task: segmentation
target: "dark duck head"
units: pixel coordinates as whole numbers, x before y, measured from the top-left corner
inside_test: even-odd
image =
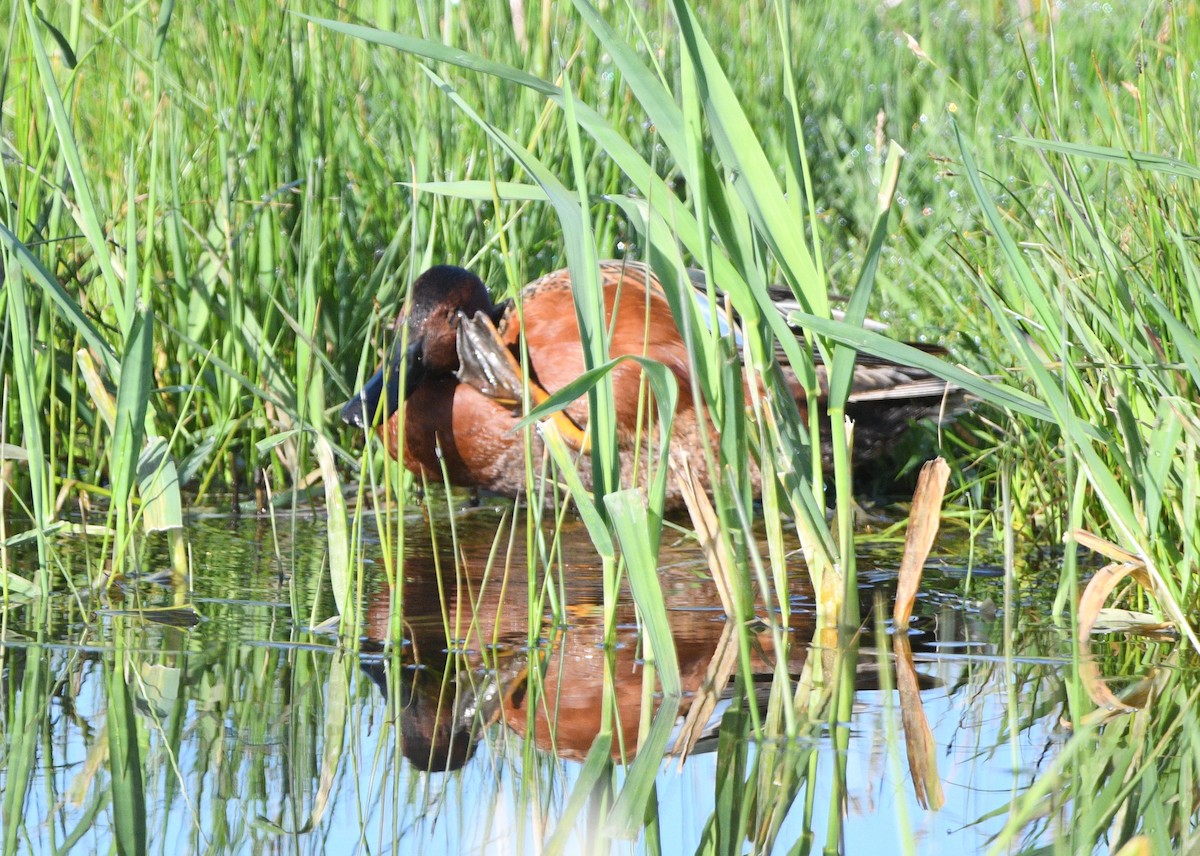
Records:
[[[468,270],[453,265],[438,265],[427,270],[413,283],[406,310],[399,316],[394,327],[395,340],[382,366],[342,408],[342,420],[362,430],[386,422],[398,409],[401,399],[409,397],[424,380],[449,376],[459,369],[459,358],[456,338],[460,319],[482,312],[498,324],[507,304],[494,305],[483,282]]]

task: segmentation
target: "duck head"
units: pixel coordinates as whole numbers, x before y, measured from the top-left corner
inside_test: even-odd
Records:
[[[401,399],[409,397],[424,380],[450,376],[460,367],[456,336],[460,317],[484,312],[497,324],[506,307],[493,305],[484,283],[467,269],[449,265],[438,265],[424,272],[412,285],[407,310],[398,317],[395,326],[395,341],[384,364],[342,408],[342,420],[362,430],[387,421],[398,409]]]

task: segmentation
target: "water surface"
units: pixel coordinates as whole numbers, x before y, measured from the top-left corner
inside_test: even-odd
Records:
[[[893,852],[905,841],[918,853],[977,853],[1004,827],[1008,805],[1051,765],[1071,733],[1063,724],[1073,653],[1068,634],[1039,620],[1051,591],[1020,586],[1008,611],[998,570],[976,564],[970,577],[942,545],[940,566],[930,568],[903,666],[876,651],[876,624],[869,615],[848,667],[838,672],[836,651],[813,648],[813,597],[799,557],[790,573],[786,633],[755,625],[742,683],[765,711],[773,673],[798,678],[812,656],[854,682],[853,715],[839,744],[826,721],[807,723],[793,740],[753,740],[748,704],[731,702],[728,689],[696,727],[703,732],[686,762],[670,756],[659,764],[653,800],[658,823],[631,841],[612,838],[606,819],[660,696],[646,672],[633,604],[624,590],[614,611],[615,638],[606,645],[602,573],[581,524],[567,524],[557,544],[532,538],[522,524],[512,531],[509,509],[492,507],[431,524],[419,513],[405,518],[402,586],[388,584],[394,563],[377,532],[364,536],[363,623],[358,638],[343,642],[326,621],[335,612],[325,567],[325,526],[320,516],[195,519],[188,528],[194,568],[190,591],[154,573],[167,563],[158,544],[139,553],[141,577],[129,577],[107,596],[61,591],[44,617],[32,605],[8,609],[2,648],[5,838],[20,851],[109,852],[117,813],[109,722],[116,705],[132,709],[149,848],[152,852],[531,853],[561,845],[563,852],[691,852],[720,837],[721,794],[757,794],[754,817],[774,825],[774,851],[831,847],[848,853]],[[730,624],[695,543],[682,538],[663,545],[660,577],[686,689],[678,719],[686,715]],[[862,603],[886,600],[898,556],[890,545],[867,543],[861,557]],[[578,786],[601,723],[606,691],[612,693],[614,772],[585,790]],[[934,774],[915,785],[909,752],[914,704],[932,729]],[[1051,814],[1024,829],[1022,840],[1029,847],[1061,838],[1062,819]],[[83,586],[90,554],[84,542],[60,550],[66,573]],[[529,580],[528,542],[555,570]],[[931,812],[920,801],[939,790],[945,805]]]

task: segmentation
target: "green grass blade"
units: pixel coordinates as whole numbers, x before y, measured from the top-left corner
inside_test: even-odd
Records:
[[[565,231],[568,217],[572,222],[571,227],[579,233],[577,242],[568,232],[566,249],[585,369],[601,365],[608,359],[608,326],[605,310],[605,294],[598,267],[598,256],[587,191],[587,170],[575,114],[577,102],[569,83],[569,78],[564,74],[564,115],[575,185],[575,203],[565,210],[554,204]],[[611,377],[604,375],[588,392],[593,488],[596,495],[603,496],[618,487],[620,478],[620,461],[617,446],[615,407]]]
[[[106,370],[115,379],[119,374],[119,366],[112,348],[95,325],[43,264],[4,224],[0,223],[0,240],[33,281],[67,318],[78,333],[104,364]]]
[[[114,841],[119,854],[131,856],[147,853],[146,791],[142,772],[144,761],[141,755],[137,716],[135,710],[132,689],[127,681],[128,653],[123,640],[127,629],[121,616],[113,616],[113,633],[118,639],[111,662],[106,665],[107,705],[106,728],[109,751],[108,766],[111,778]]]
[[[575,454],[570,451],[554,423],[548,422],[538,428],[551,455],[585,525],[600,558],[605,562],[616,562],[616,549],[603,516],[590,492],[584,487],[577,470],[578,463]]]
[[[508,65],[483,58],[439,42],[413,37],[365,26],[297,13],[292,13],[298,17],[312,22],[332,31],[371,43],[391,48],[430,60],[449,63],[473,72],[499,77],[550,96],[559,94],[558,88],[542,79]]]
[[[398,182],[400,185],[441,196],[478,201],[491,202],[497,197],[504,201],[548,202],[549,198],[544,189],[535,184],[507,181],[462,180],[453,181]]]
[[[672,0],[686,47],[696,68],[697,82],[706,107],[706,114],[724,168],[736,173],[735,191],[758,228],[760,235],[768,244],[805,309],[815,314],[824,315],[828,312],[828,297],[824,280],[820,276],[804,241],[805,223],[794,218],[794,209],[787,204],[771,164],[758,141],[758,136],[701,28],[693,10],[685,0]]]
[[[182,500],[177,470],[166,440],[158,436],[150,436],[139,456],[137,468],[138,489],[142,504],[141,509],[143,529],[148,532],[173,530],[183,528]]]
[[[617,366],[626,361],[634,361],[640,365],[648,378],[656,402],[660,435],[659,466],[655,469],[647,495],[649,506],[661,512],[669,470],[667,465],[669,440],[678,399],[678,383],[673,373],[664,365],[652,359],[630,355],[624,355],[587,371],[551,395],[519,421],[516,431],[544,420],[554,413],[562,410],[584,395],[602,378],[610,374]]]
[[[879,195],[875,222],[868,243],[858,278],[845,311],[845,323],[854,326],[861,326],[866,317],[867,310],[873,292],[881,255],[888,232],[888,224],[901,163],[904,152],[894,141],[889,148],[884,183]],[[828,381],[830,407],[844,407],[853,387],[855,353],[839,347],[835,351]]]
[[[1145,472],[1143,476],[1145,525],[1148,532],[1159,531],[1159,518],[1162,511],[1164,497],[1168,496],[1171,489],[1170,476],[1172,467],[1175,462],[1175,455],[1184,427],[1184,417],[1189,405],[1179,398],[1164,398],[1159,403],[1154,426],[1150,434]]]
[[[657,810],[650,805],[655,793],[656,777],[663,765],[663,759],[678,718],[679,707],[677,698],[669,697],[664,699],[655,714],[645,738],[640,747],[637,756],[627,770],[625,779],[603,827],[604,835],[625,839],[634,839],[645,824],[647,813]]]
[[[40,772],[42,740],[46,701],[52,691],[50,659],[43,645],[35,644],[28,649],[28,662],[25,668],[6,677],[9,697],[4,747],[5,786],[0,799],[2,810],[0,829],[5,854],[20,853],[26,845],[28,799]]]
[[[610,834],[625,838],[633,837],[643,821],[659,768],[675,723],[682,691],[677,655],[658,575],[658,534],[661,530],[661,519],[652,524],[643,496],[634,488],[608,494],[604,499],[617,537],[645,637],[645,661],[653,665],[661,684],[663,698],[605,825]],[[643,700],[647,704],[652,695],[644,691]]]
[[[592,32],[597,37],[620,71],[624,81],[645,111],[650,122],[655,126],[658,136],[672,150],[680,164],[688,163],[684,153],[675,149],[687,139],[683,114],[675,100],[657,75],[647,67],[635,48],[612,28],[594,5],[586,0],[573,0],[576,9]]]
[[[68,168],[76,201],[75,214],[90,246],[107,288],[108,297],[117,316],[122,332],[127,335],[133,322],[133,308],[114,267],[97,205],[91,190],[89,178],[85,172],[68,113],[35,22],[33,8],[28,0],[23,1],[32,49],[61,149],[61,154]]]
[[[793,312],[789,317],[790,322],[864,353],[901,364],[925,370],[977,396],[991,404],[1044,421],[1054,421],[1055,416],[1046,405],[1021,390],[983,378],[957,366],[948,363],[924,351],[874,332],[850,325],[844,322]],[[1094,428],[1088,434],[1098,439],[1102,436]]]
[[[39,562],[43,570],[42,583],[43,587],[49,582],[45,573],[48,556],[45,534],[54,517],[51,493],[51,474],[49,470],[39,417],[42,411],[35,359],[35,332],[32,327],[24,280],[20,274],[7,277],[5,285],[8,326],[11,332],[13,359],[13,371],[21,418],[22,439],[28,470],[34,530],[38,542]]]
[[[608,733],[601,733],[595,738],[576,779],[565,806],[558,818],[558,823],[543,852],[547,856],[557,856],[568,851],[567,847],[577,818],[587,805],[593,800],[595,790],[603,786],[605,777],[610,774],[612,767],[612,736]]]
[[[153,370],[153,316],[149,310],[143,310],[135,316],[122,361],[123,369],[117,390],[113,439],[110,448],[110,476],[118,542],[118,559],[122,554],[126,535],[130,503],[145,432],[146,417]]]
[[[1167,156],[1144,152],[1126,150],[1112,147],[1022,136],[1014,136],[1009,139],[1018,144],[1071,156],[1083,157],[1128,166],[1200,181],[1200,168],[1193,164]]]
[[[325,488],[330,580],[338,613],[345,619],[354,605],[352,585],[352,567],[350,561],[350,533],[346,505],[332,447],[324,436],[317,434],[314,439],[315,450]],[[350,633],[350,628],[343,622],[343,629]],[[357,608],[352,613],[357,615]]]
[[[669,698],[678,698],[682,691],[677,657],[658,575],[658,540],[650,535],[653,530],[644,499],[637,489],[626,489],[607,495],[605,500],[621,550],[633,595],[645,634],[650,644],[646,659],[653,662],[658,671],[664,695]]]
[[[41,588],[34,582],[11,572],[6,568],[0,567],[0,611],[15,603],[40,596]]]
[[[164,0],[160,7],[155,28],[155,34],[154,57],[156,61],[161,60],[166,43],[175,6],[175,0]]]

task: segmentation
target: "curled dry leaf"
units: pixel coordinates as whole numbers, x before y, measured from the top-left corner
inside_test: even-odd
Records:
[[[1093,719],[1105,720],[1113,716],[1138,711],[1144,700],[1127,694],[1124,699],[1117,697],[1109,688],[1088,648],[1089,639],[1105,610],[1105,604],[1116,587],[1127,578],[1131,578],[1152,595],[1156,594],[1155,586],[1144,563],[1114,545],[1089,533],[1076,532],[1076,540],[1111,557],[1128,557],[1132,560],[1113,562],[1098,571],[1085,588],[1078,605],[1078,642],[1080,654],[1080,678],[1089,696],[1099,709]]]
[[[1083,529],[1077,529],[1071,534],[1076,543],[1117,562],[1139,562],[1138,556],[1103,538]]]
[[[944,797],[937,765],[937,747],[921,699],[921,682],[914,663],[909,637],[898,634],[893,641],[893,649],[895,654],[896,684],[899,695],[906,750],[916,799],[923,808],[934,811],[940,810],[944,804]]]
[[[1085,645],[1109,597],[1118,584],[1128,577],[1132,577],[1140,586],[1152,595],[1156,595],[1155,587],[1146,569],[1145,564],[1139,561],[1112,562],[1100,569],[1088,583],[1080,599],[1078,608],[1079,628],[1079,642]]]
[[[949,468],[944,459],[939,457],[922,466],[914,494],[906,536],[904,553],[901,560],[893,618],[897,628],[903,629],[908,627],[916,595],[919,589],[923,568],[939,529],[941,508],[949,475]]]

